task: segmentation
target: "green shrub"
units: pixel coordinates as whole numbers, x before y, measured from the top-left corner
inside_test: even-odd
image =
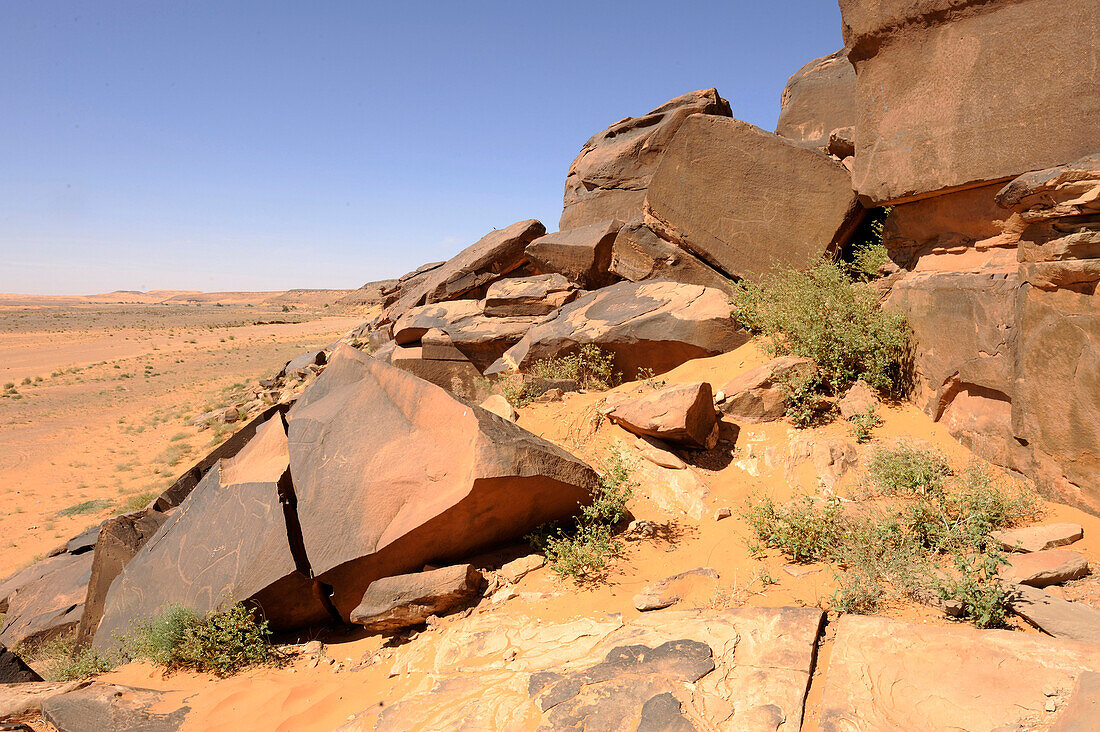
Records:
[[[778,385],[786,400],[787,406],[785,414],[797,428],[803,429],[824,422],[832,409],[832,403],[825,397],[826,387],[819,373],[815,372],[804,376],[785,374],[778,379]]]
[[[843,530],[841,505],[837,499],[827,499],[820,501],[807,497],[778,508],[768,496],[746,504],[742,514],[757,535],[767,546],[780,549],[795,562],[814,561],[829,558],[842,541]]]
[[[614,372],[614,355],[604,351],[595,344],[584,344],[576,351],[566,355],[535,361],[527,372],[533,376],[550,379],[571,379],[577,381],[581,388],[595,390],[605,390],[617,385],[621,380],[621,374]]]
[[[888,252],[882,241],[886,221],[892,209],[891,207],[871,209],[854,237],[844,257],[844,269],[854,281],[868,281],[879,277],[880,268],[889,261]]]
[[[907,343],[908,331],[902,314],[880,310],[877,295],[867,288],[854,286],[852,279],[838,264],[823,259],[805,271],[782,270],[757,284],[739,282],[732,297],[736,317],[747,329],[769,336],[774,353],[796,355],[813,359],[820,366],[824,383],[836,394],[859,378],[880,391],[896,394],[901,388],[901,360]]]
[[[159,495],[159,492],[151,491],[133,495],[127,498],[122,507],[122,512],[126,513],[143,509]]]
[[[979,628],[999,628],[1005,626],[1006,610],[1006,589],[997,576],[998,568],[1007,561],[997,552],[972,555],[955,554],[956,573],[940,581],[936,590],[942,599],[958,601],[963,606],[963,615]]]
[[[927,492],[942,492],[945,480],[951,473],[946,457],[942,452],[934,449],[922,449],[905,442],[899,442],[895,447],[875,449],[870,460],[869,467],[871,479],[887,495],[902,494],[913,494]]]
[[[553,525],[540,528],[526,538],[533,547],[544,554],[552,568],[559,576],[581,578],[594,576],[606,567],[608,561],[621,551],[621,544],[612,534],[613,528],[627,516],[626,505],[631,495],[630,471],[620,451],[615,448],[605,463],[605,469],[590,504],[583,506],[571,529]]]
[[[859,443],[863,443],[869,441],[872,429],[883,422],[876,412],[875,408],[872,406],[866,412],[853,414],[849,418],[849,422],[851,423],[854,436]]]
[[[204,618],[200,618],[192,611],[179,605],[170,605],[157,617],[135,622],[132,630],[121,638],[122,653],[130,659],[145,659],[168,669],[186,668],[226,677],[249,666],[274,660],[275,654],[269,639],[271,634],[266,620],[258,621],[250,609],[237,602],[224,610],[211,612]]]
[[[70,656],[60,658],[57,664],[49,674],[50,680],[61,681],[68,681],[86,678],[93,675],[110,671],[119,665],[118,659],[110,655],[103,654],[91,648],[85,648]]]

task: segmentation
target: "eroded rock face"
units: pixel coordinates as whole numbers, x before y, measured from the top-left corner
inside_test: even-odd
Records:
[[[372,581],[470,555],[474,550],[520,537],[535,526],[572,515],[596,485],[596,474],[576,458],[514,425],[468,403],[457,400],[442,389],[343,345],[335,351],[327,368],[288,414],[289,453],[304,552],[317,579],[333,588],[333,603],[346,620]]]
[[[726,293],[714,289],[668,282],[622,282],[591,293],[563,307],[557,315],[533,327],[490,370],[523,369],[538,360],[566,354],[587,343],[593,343],[614,355],[616,368],[627,378],[634,378],[640,367],[661,373],[691,359],[729,351],[748,340],[748,334],[735,325]]]
[[[886,618],[844,614],[838,622],[836,639],[825,675],[818,727],[824,732],[839,732],[856,729],[1024,729],[1034,720],[1049,720],[1047,689],[1070,691],[1081,672],[1100,669],[1100,646],[1063,641],[1032,634],[908,623]]]
[[[94,683],[85,687],[52,696],[42,702],[42,716],[60,732],[90,732],[102,730],[153,732],[174,732],[181,727],[190,707],[179,705],[168,711],[165,706],[171,707],[164,692],[111,684]]]
[[[577,296],[577,288],[561,274],[556,273],[522,278],[512,278],[498,281],[488,288],[484,302],[483,312],[485,316],[498,317],[521,316],[541,316],[549,314]]]
[[[755,281],[780,267],[804,268],[825,253],[843,244],[851,236],[863,213],[852,192],[850,175],[842,165],[825,154],[801,146],[739,120],[699,115],[686,119],[666,151],[650,183],[645,202],[645,223],[662,237],[686,249],[725,274]]]
[[[39,682],[43,679],[32,669],[15,653],[0,644],[0,684],[11,684],[33,682]]]
[[[855,105],[856,73],[847,57],[847,48],[808,62],[789,79],[782,93],[776,134],[807,147],[820,148],[827,146],[832,130],[853,126],[855,122]]]
[[[613,219],[628,222],[640,220],[645,191],[662,154],[684,119],[694,113],[731,116],[730,104],[719,96],[715,88],[693,92],[674,98],[641,117],[627,117],[589,139],[571,164],[565,186],[564,208],[559,227],[563,231]]]
[[[685,571],[662,579],[648,585],[632,599],[635,608],[640,611],[651,611],[669,607],[677,603],[687,594],[711,594],[716,587],[719,576],[717,571],[708,567]]]
[[[541,316],[523,316],[491,317],[483,313],[481,302],[474,300],[459,300],[412,308],[393,325],[394,341],[400,346],[414,346],[419,344],[426,333],[434,328],[449,336],[451,344],[482,371],[513,345],[535,324],[543,320]],[[423,357],[438,358],[435,354],[424,354]]]
[[[671,610],[625,623],[615,617],[533,625],[527,618],[476,616],[452,626],[438,643],[411,643],[400,650],[391,673],[431,672],[435,683],[382,710],[369,708],[346,725],[343,730],[468,729],[534,729],[681,730],[714,728],[790,732],[799,729],[821,611],[808,608],[743,608],[713,612]]]
[[[1100,96],[1094,91],[1098,54],[1094,29],[1100,25],[1100,8],[1092,0],[1013,2],[1009,0],[927,0],[922,2],[888,3],[877,0],[841,0],[844,36],[856,74],[856,138],[858,142],[853,181],[860,195],[873,205],[905,201],[944,191],[1012,178],[1022,172],[1068,162],[1095,151],[1095,120],[1100,110]]]
[[[177,603],[202,614],[236,601],[255,602],[274,628],[290,628],[325,622],[331,619],[311,579],[304,558],[293,551],[287,512],[283,508],[293,506],[294,496],[288,473],[289,457],[286,434],[281,417],[276,416],[260,427],[253,439],[236,457],[218,462],[123,570],[107,592],[103,617],[93,639],[95,648],[106,649],[117,643],[116,635],[126,632],[135,619],[155,617],[169,603]]]
[[[811,359],[787,356],[772,359],[743,373],[726,383],[721,389],[725,397],[720,406],[721,411],[736,421],[755,423],[779,420],[786,414],[787,398],[782,387],[783,380],[795,381],[810,376],[817,368]]]

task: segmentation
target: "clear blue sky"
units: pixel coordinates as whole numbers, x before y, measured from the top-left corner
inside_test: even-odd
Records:
[[[567,166],[588,137],[624,116],[640,114],[680,93],[715,85],[739,118],[773,130],[784,81],[803,63],[842,46],[839,9],[832,0],[786,0],[782,2],[252,2],[180,0],[173,2],[4,2],[0,11],[0,292],[88,293],[121,289],[282,289],[294,287],[353,287],[450,256],[488,231],[531,216],[556,229]]]

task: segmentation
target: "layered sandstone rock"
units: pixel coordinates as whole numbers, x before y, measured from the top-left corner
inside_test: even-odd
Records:
[[[424,335],[434,329],[446,334],[455,348],[482,370],[499,358],[506,350],[518,342],[531,327],[542,320],[543,316],[520,316],[494,317],[483,314],[481,301],[473,300],[459,300],[421,306],[412,308],[393,325],[394,340],[400,346],[413,346],[421,344]],[[434,358],[429,352],[425,357]]]
[[[381,633],[392,633],[422,624],[432,615],[440,615],[460,607],[474,598],[480,590],[483,580],[481,573],[471,565],[466,564],[383,578],[371,583],[360,602],[351,612],[350,620],[372,632]]]
[[[317,580],[333,588],[333,603],[345,620],[374,580],[412,571],[519,537],[536,526],[572,515],[596,485],[596,473],[571,455],[512,424],[470,404],[457,400],[442,389],[343,345],[335,351],[328,367],[288,414],[289,458],[304,553]]]
[[[1027,171],[1065,163],[1095,150],[1095,120],[1100,111],[1095,77],[1099,54],[1094,31],[1100,24],[1100,7],[1092,0],[926,0],[893,4],[879,0],[841,0],[844,37],[856,74],[856,152],[853,181],[859,194],[868,204],[900,203],[940,192],[1008,179]]]
[[[691,359],[726,352],[748,341],[748,334],[737,326],[731,315],[731,307],[725,293],[712,288],[659,281],[638,283],[622,282],[589,294],[565,306],[553,317],[533,327],[489,371],[496,372],[512,369],[521,371],[536,361],[570,353],[582,345],[592,343],[613,354],[616,369],[629,379],[634,378],[641,367],[661,373]]]
[[[694,113],[731,116],[730,104],[719,96],[715,88],[685,94],[669,101],[641,117],[627,117],[589,139],[571,164],[565,185],[564,208],[559,227],[563,231],[613,219],[628,222],[639,220],[646,189],[661,156],[685,118]]]
[[[488,288],[484,302],[483,313],[487,316],[498,317],[521,316],[537,316],[548,315],[577,296],[577,288],[561,274],[556,273],[522,278],[512,278],[498,281]]]
[[[828,145],[832,131],[853,126],[855,122],[855,105],[856,73],[847,57],[847,48],[808,62],[789,79],[782,93],[780,106],[781,110],[775,133],[807,147],[822,148]]]
[[[712,448],[717,440],[717,421],[710,384],[706,382],[670,385],[620,404],[608,415],[611,420],[633,433],[653,437],[664,441],[682,444],[694,448]]]
[[[827,155],[801,146],[739,120],[699,115],[688,118],[681,126],[652,179],[645,200],[645,221],[658,235],[693,253],[724,274],[755,281],[780,267],[804,268],[828,251],[834,250],[849,238],[863,213],[855,199],[848,170]]]
[[[722,412],[737,421],[756,423],[778,420],[786,414],[788,402],[783,386],[784,381],[796,381],[807,378],[817,369],[812,359],[788,356],[772,359],[739,375],[725,384],[721,389],[724,397],[719,406]]]

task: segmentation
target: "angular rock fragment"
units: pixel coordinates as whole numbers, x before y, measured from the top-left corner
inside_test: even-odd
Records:
[[[779,420],[785,415],[787,407],[787,397],[782,385],[786,380],[795,381],[808,377],[816,370],[816,366],[811,359],[789,356],[772,359],[743,373],[726,383],[721,390],[725,397],[719,406],[722,412],[735,420],[752,423]]]
[[[589,294],[563,307],[557,315],[534,326],[488,370],[493,374],[509,369],[522,371],[538,360],[565,355],[585,344],[594,344],[614,356],[615,366],[626,378],[634,378],[640,368],[652,369],[656,373],[662,373],[690,359],[726,352],[746,342],[750,336],[733,321],[728,297],[720,290],[668,282],[622,282]]]
[[[562,275],[555,272],[551,274],[500,280],[489,287],[486,293],[483,311],[484,315],[494,317],[521,316],[537,316],[548,315],[576,297],[578,289]]]
[[[393,325],[394,342],[403,346],[416,345],[430,330],[438,330],[447,335],[452,345],[480,369],[484,369],[498,358],[510,347],[519,341],[528,330],[543,318],[536,316],[489,317],[483,314],[479,301],[461,300],[412,308]]]
[[[851,387],[837,403],[841,416],[845,419],[850,419],[854,416],[861,415],[876,411],[880,403],[878,396],[874,389],[860,379]]]
[[[345,346],[339,346],[324,373],[308,388],[288,415],[290,462],[305,553],[318,580],[333,588],[333,601],[342,618],[347,618],[372,581],[470,554],[475,550],[518,538],[536,526],[572,515],[589,498],[598,478],[590,468],[555,446],[475,406],[455,399],[442,389]]]
[[[506,581],[513,584],[518,582],[529,573],[546,565],[546,558],[540,554],[530,554],[518,558],[506,563],[499,568],[498,572],[501,577]]]
[[[620,404],[608,415],[610,419],[634,434],[643,435],[696,448],[711,449],[717,442],[717,422],[710,385],[705,382],[670,385]]]
[[[390,350],[387,358],[380,354],[374,354],[380,360],[389,361],[394,366],[410,373],[449,392],[462,399],[475,402],[485,398],[489,393],[488,385],[478,368],[466,358],[459,359],[455,357],[443,359],[425,358],[424,346],[396,346]]]
[[[390,634],[422,624],[432,615],[441,615],[465,605],[479,593],[483,582],[482,574],[470,564],[446,567],[422,572],[387,577],[376,580],[369,585],[360,602],[350,613],[350,621],[363,626],[370,632]]]
[[[719,576],[716,570],[708,567],[694,569],[664,578],[647,586],[633,598],[633,605],[640,611],[646,611],[666,608],[681,601],[686,594],[709,595],[716,586]]]
[[[1068,602],[1047,593],[1040,589],[1023,585],[1016,585],[1009,594],[1008,603],[1013,612],[1021,616],[1031,624],[1054,637],[1094,644],[1100,644],[1100,611],[1084,604]]]
[[[1007,582],[1040,587],[1057,584],[1082,577],[1089,572],[1088,562],[1083,556],[1073,551],[1056,549],[1022,554],[1012,554],[1007,557],[1008,565],[1001,568],[999,576]]]
[[[20,656],[0,644],[0,684],[11,684],[33,682],[39,682],[43,680],[38,674],[26,664]]]
[[[684,94],[669,101],[643,116],[625,118],[588,140],[570,166],[564,192],[564,208],[559,227],[563,231],[613,219],[628,222],[639,220],[646,188],[662,154],[684,119],[694,113],[731,116],[730,104],[718,94],[715,88]]]
[[[584,289],[596,289],[607,285],[613,280],[608,271],[611,258],[613,241],[624,224],[620,221],[613,219],[544,235],[527,246],[525,254],[538,271],[545,273],[558,273]]]
[[[649,280],[668,280],[689,284],[695,284],[732,292],[731,280],[720,273],[692,254],[661,238],[643,223],[626,224],[619,232],[613,243],[609,271],[616,276],[634,282]]]
[[[484,409],[510,422],[516,422],[518,418],[517,412],[507,400],[502,396],[498,394],[493,394],[486,399],[479,405]]]
[[[331,620],[319,589],[309,577],[309,564],[299,548],[297,521],[294,512],[295,494],[290,482],[288,445],[282,418],[277,415],[260,427],[252,441],[233,458],[218,463],[127,565],[108,591],[103,616],[93,642],[97,649],[111,648],[135,619],[156,617],[168,604],[179,604],[201,615],[233,602],[255,603],[273,628],[294,628]]]
[[[1083,538],[1083,529],[1079,524],[1069,523],[1052,524],[1032,526],[993,532],[991,538],[1007,551],[1037,552],[1069,545]]]
[[[1061,712],[1057,720],[1051,728],[1049,732],[1088,732],[1095,727],[1097,716],[1100,711],[1100,674],[1092,671],[1083,671],[1071,692],[1068,703]]]
[[[853,125],[855,121],[856,72],[847,58],[847,48],[808,62],[789,79],[782,93],[780,106],[781,110],[775,133],[806,147],[821,148],[830,142],[830,131]]]
[[[698,115],[685,120],[666,152],[649,186],[645,203],[645,223],[661,236],[694,254],[724,274],[755,282],[780,268],[802,269],[847,242],[863,214],[851,188],[851,176],[843,166],[823,153],[805,148],[739,120]]]

